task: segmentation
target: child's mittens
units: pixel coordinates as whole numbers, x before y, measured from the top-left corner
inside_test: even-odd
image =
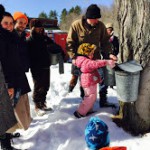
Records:
[[[110,67],[110,68],[114,68],[115,66],[115,61],[113,60],[107,60],[107,65],[111,66]]]

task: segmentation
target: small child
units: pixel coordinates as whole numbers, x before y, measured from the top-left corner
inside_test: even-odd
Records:
[[[85,94],[84,99],[77,110],[77,111],[74,112],[75,117],[80,118],[86,116],[88,112],[90,112],[92,109],[97,97],[97,83],[100,83],[101,81],[100,75],[99,74],[97,70],[99,68],[108,65],[112,68],[115,66],[115,62],[112,60],[92,60],[96,47],[94,44],[84,43],[80,45],[77,52],[78,55],[76,59],[74,60],[73,61],[74,65],[75,65],[80,68],[81,72],[80,81],[80,83],[83,88]]]

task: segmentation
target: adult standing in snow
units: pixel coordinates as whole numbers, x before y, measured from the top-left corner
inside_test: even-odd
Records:
[[[46,103],[46,96],[48,91],[50,87],[50,63],[49,52],[51,45],[55,44],[54,43],[51,39],[44,34],[44,28],[41,21],[37,19],[32,19],[30,22],[30,27],[31,33],[30,31],[30,36],[27,40],[29,51],[29,55],[31,67],[31,71],[34,84],[33,99],[33,100],[35,104],[35,111],[38,116],[42,116],[47,113],[45,112],[53,110],[51,108],[47,108]]]
[[[20,128],[26,130],[27,130],[32,120],[30,113],[30,108],[28,96],[28,92],[30,92],[30,87],[25,73],[28,72],[29,68],[29,59],[27,47],[25,30],[28,20],[27,16],[21,12],[15,12],[13,16],[13,18],[11,18],[11,16],[8,17],[12,19],[14,18],[14,23],[15,21],[14,28],[14,29],[12,33],[11,43],[14,50],[14,52],[12,48],[12,56],[13,54],[15,58],[15,60],[14,60],[17,64],[15,71],[16,77],[14,78],[15,92],[16,94],[17,92],[19,96],[20,94],[18,102],[15,105],[15,109],[14,107],[15,112],[18,122],[17,126],[13,128]]]
[[[15,113],[17,120],[18,124],[17,122],[13,127],[9,129],[5,135],[6,135],[6,139],[4,138],[1,142],[2,148],[4,148],[11,149],[12,147],[10,142],[10,138],[14,136],[9,133],[13,133],[16,129],[22,129],[22,128],[26,130],[29,126],[31,121],[30,113],[30,109],[28,99],[25,98],[27,97],[22,95],[26,94],[29,90],[30,92],[30,88],[25,74],[20,55],[20,49],[18,43],[18,39],[15,33],[14,31],[13,33],[14,25],[14,20],[11,14],[7,12],[5,12],[2,17],[1,26],[5,29],[7,30],[7,34],[5,34],[5,36],[9,42],[8,44],[7,42],[7,46],[9,49],[7,56],[6,60],[9,60],[10,69],[9,70],[9,74],[12,75],[12,83],[14,91],[14,93],[11,99],[12,99],[13,104]]]
[[[42,116],[47,113],[45,111],[46,107],[46,96],[50,86],[50,64],[49,57],[47,49],[47,46],[48,40],[51,41],[50,39],[46,38],[46,37],[44,34],[44,29],[42,25],[41,21],[40,21],[36,19],[31,19],[30,22],[29,27],[30,25],[30,38],[29,36],[27,40],[29,51],[29,55],[31,66],[31,71],[34,84],[33,99],[35,106],[35,111],[38,116]]]
[[[95,4],[91,4],[87,9],[85,16],[82,17],[82,19],[77,20],[73,22],[68,33],[67,40],[67,45],[66,47],[69,55],[71,59],[76,59],[77,50],[80,44],[84,43],[88,43],[95,44],[97,47],[95,51],[93,59],[95,60],[98,59],[110,59],[117,60],[117,58],[112,54],[111,45],[109,41],[109,37],[107,33],[105,25],[100,21],[99,20],[101,17],[100,8]],[[100,87],[99,91],[100,101],[99,100],[100,107],[102,107],[113,106],[107,102],[107,88],[104,84],[103,82],[102,82],[99,87]],[[78,68],[75,67],[71,67],[73,68],[72,73],[72,78],[70,82],[70,86],[69,88],[71,92],[72,90],[76,84],[79,76],[78,72]],[[98,69],[102,77],[103,76],[103,72],[102,69]],[[82,89],[81,96],[82,97],[84,96],[83,89],[81,88]]]
[[[12,105],[12,103],[10,99],[13,98],[14,94],[13,80],[13,76],[12,71],[13,73],[13,68],[10,66],[12,65],[10,62],[10,55],[9,53],[11,49],[12,48],[8,46],[9,44],[9,40],[8,35],[9,37],[8,31],[2,28],[1,23],[0,25],[0,137],[1,149],[12,148],[11,144],[10,143],[10,139],[8,134],[6,134],[6,131],[17,123]],[[3,15],[5,11],[5,8],[0,3],[0,22],[1,22]]]

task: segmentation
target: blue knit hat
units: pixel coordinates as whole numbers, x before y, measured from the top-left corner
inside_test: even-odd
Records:
[[[97,150],[104,147],[109,146],[110,140],[109,136],[108,127],[103,121],[98,118],[100,117],[91,117],[89,121],[86,126],[85,131],[85,140],[87,144],[88,147],[92,150]]]

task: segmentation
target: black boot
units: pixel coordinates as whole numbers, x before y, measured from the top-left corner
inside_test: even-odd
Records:
[[[7,134],[5,134],[1,136],[0,135],[1,149],[4,150],[14,150],[16,149],[12,147],[11,144],[11,139],[10,141],[11,137],[11,134],[5,133]]]
[[[102,107],[109,107],[116,108],[116,105],[112,103],[107,102],[107,89],[100,91],[99,98],[100,96],[99,102],[99,106]]]

